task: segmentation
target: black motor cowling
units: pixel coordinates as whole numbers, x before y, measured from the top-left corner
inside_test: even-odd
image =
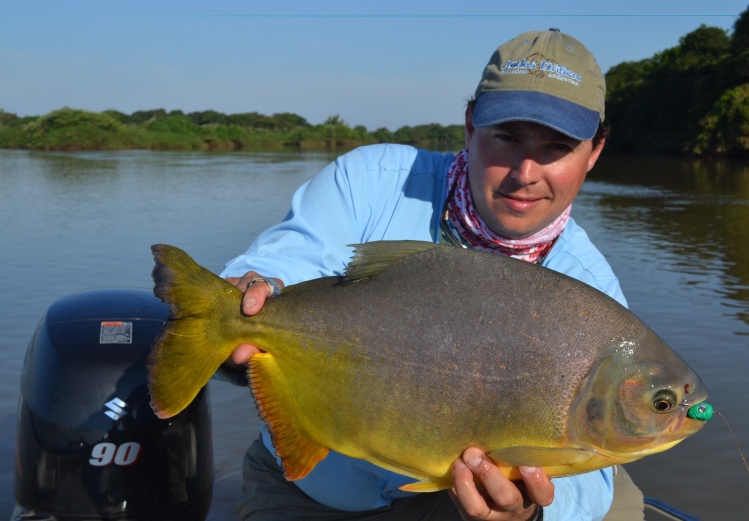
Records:
[[[34,333],[27,351],[22,375],[16,450],[15,493],[19,509],[50,519],[69,520],[159,520],[202,521],[207,515],[211,501],[213,481],[213,456],[208,393],[205,387],[187,409],[169,420],[159,420],[150,408],[146,376],[145,360],[168,315],[168,308],[148,290],[109,288],[77,292],[59,299],[51,305]]]

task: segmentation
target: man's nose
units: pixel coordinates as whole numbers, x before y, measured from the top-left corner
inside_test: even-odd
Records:
[[[512,175],[520,184],[525,185],[533,184],[540,179],[541,171],[540,165],[530,155],[523,155],[518,158],[512,171]]]

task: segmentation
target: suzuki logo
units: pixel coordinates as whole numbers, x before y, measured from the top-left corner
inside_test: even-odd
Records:
[[[126,402],[116,397],[111,400],[104,405],[108,410],[103,413],[115,421],[128,414],[127,413],[124,408],[127,406]]]

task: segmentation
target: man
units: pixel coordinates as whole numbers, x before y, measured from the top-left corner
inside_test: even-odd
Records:
[[[258,312],[267,298],[280,292],[284,285],[341,273],[351,256],[350,244],[379,240],[413,239],[448,243],[517,257],[567,274],[589,284],[626,304],[617,280],[604,258],[570,216],[571,204],[602,151],[607,133],[604,114],[605,80],[591,53],[576,39],[554,29],[522,34],[496,49],[465,112],[466,149],[454,156],[394,145],[364,147],[343,155],[295,193],[287,219],[262,233],[246,253],[229,262],[222,275],[245,291],[242,310],[250,316]],[[291,483],[284,480],[268,431],[264,427],[260,439],[249,449],[245,461],[245,492],[239,508],[242,519],[483,519],[506,520],[552,519],[567,520],[602,519],[613,497],[612,469],[551,480],[538,468],[522,468],[523,484],[510,483],[480,450],[469,447],[453,467],[454,486],[450,492],[414,495],[400,491],[398,487],[413,480],[332,451],[306,478]],[[232,361],[243,364],[258,348],[244,344],[234,350]]]

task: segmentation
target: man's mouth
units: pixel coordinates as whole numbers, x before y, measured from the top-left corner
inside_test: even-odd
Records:
[[[506,205],[511,209],[517,211],[526,211],[537,205],[544,198],[534,197],[526,197],[501,193],[500,194],[504,200]]]

